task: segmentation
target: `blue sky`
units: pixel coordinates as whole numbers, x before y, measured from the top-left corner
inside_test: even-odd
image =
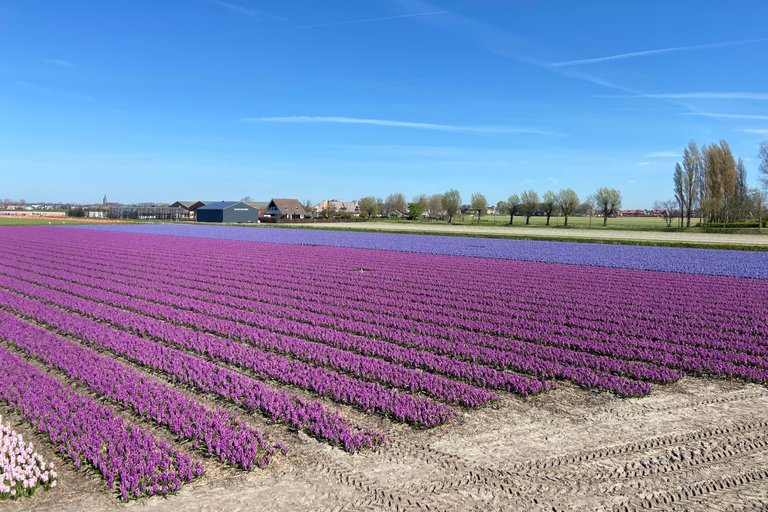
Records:
[[[0,1],[0,197],[33,201],[96,202],[106,193],[110,201],[126,202],[288,197],[317,201],[403,192],[407,198],[457,188],[465,199],[478,190],[494,203],[522,190],[574,189],[582,198],[602,184],[622,190],[625,208],[650,207],[655,199],[670,198],[673,166],[689,139],[702,144],[725,139],[745,161],[752,187],[756,185],[758,143],[768,135],[768,1],[696,1],[376,0],[336,1],[218,0],[96,1]]]

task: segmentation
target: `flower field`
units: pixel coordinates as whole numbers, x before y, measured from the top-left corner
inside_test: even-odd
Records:
[[[388,446],[385,433],[359,424],[339,410],[339,406],[423,430],[450,422],[459,413],[551,392],[562,382],[623,397],[640,397],[691,374],[759,383],[768,382],[768,283],[757,259],[740,259],[727,251],[677,253],[668,273],[561,261],[553,263],[447,255],[429,249],[401,252],[286,239],[281,243],[139,233],[128,231],[26,227],[0,229],[0,402],[26,419],[31,429],[47,437],[67,462],[94,468],[123,499],[172,493],[204,474],[203,464],[221,464],[246,471],[266,466],[286,449],[242,420],[252,413],[289,431],[297,430],[351,453]],[[210,408],[197,399],[205,394],[235,405],[236,413]],[[243,233],[270,232],[270,236],[300,237],[302,231],[231,228]],[[704,267],[710,252],[721,253],[713,272],[681,271]],[[621,247],[625,258],[650,258],[644,247]],[[162,429],[172,441],[154,439],[149,427]],[[445,238],[449,242],[482,244],[498,241]],[[129,411],[131,421],[115,411]],[[351,240],[360,234],[342,233]]]
[[[215,239],[301,245],[316,245],[444,255],[476,257],[550,263],[556,263],[706,275],[768,279],[768,252],[622,245],[569,242],[555,242],[465,237],[334,231],[313,229],[242,228],[233,226],[162,224],[139,225],[111,225],[71,226],[72,229],[83,229]]]

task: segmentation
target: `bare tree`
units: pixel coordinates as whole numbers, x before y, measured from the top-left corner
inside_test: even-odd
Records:
[[[546,224],[548,227],[550,223],[550,218],[552,214],[556,209],[557,201],[557,197],[555,193],[549,190],[544,194],[540,205],[547,217]]]
[[[763,224],[763,213],[768,202],[768,194],[765,190],[761,190],[757,188],[750,189],[750,198],[754,208],[756,216],[758,220],[758,228],[762,230]]]
[[[703,146],[702,153],[705,200],[705,207],[708,211],[709,221],[717,220],[728,222],[729,214],[735,194],[737,180],[736,171],[736,163],[728,144],[722,139],[719,145],[713,143],[708,146]]]
[[[478,211],[478,224],[480,223],[482,214],[485,213],[488,207],[488,203],[484,195],[478,192],[471,194],[471,200],[470,209]]]
[[[686,188],[684,184],[684,176],[683,169],[680,163],[676,163],[673,178],[675,200],[679,206],[680,214],[680,220],[679,224],[682,228],[683,220],[685,216],[685,206],[687,202],[686,194]]]
[[[530,217],[538,210],[539,204],[539,198],[537,193],[533,190],[529,190],[524,192],[520,195],[521,205],[520,209],[522,214],[526,217],[526,225],[528,225]]]
[[[307,215],[311,215],[313,213],[312,208],[312,203],[310,199],[305,199],[304,204],[303,202],[303,207]]]
[[[757,158],[758,156],[760,163],[758,170],[761,175],[758,179],[764,189],[768,189],[768,138],[760,142]]]
[[[516,194],[511,194],[508,198],[504,203],[504,211],[510,215],[510,225],[513,225],[514,217],[516,214],[520,212],[521,206],[521,202],[520,197]]]
[[[427,209],[431,218],[436,218],[439,214],[442,209],[442,205],[443,195],[438,193],[429,197]]]
[[[239,201],[244,203],[253,202],[253,199],[250,197],[252,196],[245,196]]]
[[[565,189],[561,189],[557,195],[557,206],[559,211],[563,213],[565,221],[563,225],[567,226],[568,218],[579,206],[579,199],[576,193],[572,189],[569,188]]]
[[[685,213],[687,220],[686,227],[690,227],[690,223],[693,209],[699,206],[700,200],[700,193],[702,177],[702,157],[695,143],[692,139],[684,150],[683,157],[683,189],[685,200]]]
[[[420,205],[422,212],[427,212],[428,210],[428,196],[425,194],[420,194],[415,196],[414,196],[412,200],[412,203],[416,203]]]
[[[388,216],[392,217],[392,214],[399,215],[397,216],[408,214],[408,205],[403,194],[401,193],[393,193],[388,195],[385,202]]]
[[[358,207],[360,211],[360,214],[370,219],[371,215],[377,215],[379,211],[379,204],[374,196],[368,196],[361,199],[358,204]]]
[[[745,214],[745,209],[749,196],[749,192],[747,182],[747,172],[742,159],[738,157],[738,161],[736,165],[736,175],[737,179],[735,195],[735,204],[737,211],[737,219],[743,219]]]
[[[452,223],[453,218],[460,209],[461,205],[461,197],[459,192],[455,189],[451,189],[443,194],[442,206],[448,216],[448,222]]]
[[[669,199],[665,201],[655,201],[653,206],[654,210],[660,210],[668,228],[671,227],[671,224],[674,219],[674,209],[676,206],[676,200],[672,199]]]
[[[595,199],[598,211],[602,213],[604,221],[602,226],[606,226],[608,217],[616,213],[621,206],[622,197],[619,191],[615,189],[606,187],[599,187],[595,194]]]

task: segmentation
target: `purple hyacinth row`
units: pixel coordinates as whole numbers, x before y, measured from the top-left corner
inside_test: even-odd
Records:
[[[494,239],[378,233],[362,233],[316,230],[161,224],[147,225],[109,225],[58,227],[48,229],[79,229],[238,241],[299,245],[326,246],[443,255],[475,257],[590,266],[762,279],[768,279],[768,253],[743,251],[675,248],[584,243]]]
[[[195,448],[199,447],[222,462],[249,470],[256,466],[263,467],[270,462],[275,449],[267,444],[259,432],[248,427],[234,416],[220,409],[210,410],[179,392],[124,365],[37,326],[31,325],[5,312],[0,310],[0,338],[49,365],[65,372],[70,379],[93,390],[103,396],[133,410],[138,415],[168,428],[182,440],[191,439]]]
[[[578,328],[570,326],[565,327],[548,325],[549,322],[556,323],[557,315],[548,315],[543,309],[534,313],[545,318],[546,322],[536,322],[535,329],[528,329],[528,333],[518,330],[512,336],[523,336],[541,344],[557,344],[596,354],[614,355],[618,351],[623,357],[635,360],[618,363],[610,363],[615,367],[628,367],[634,376],[665,382],[679,377],[680,373],[664,369],[660,371],[652,365],[644,365],[641,361],[650,360],[663,366],[667,365],[697,372],[711,372],[730,375],[759,381],[764,380],[760,370],[742,366],[734,366],[734,363],[752,365],[758,360],[748,355],[733,353],[741,349],[731,344],[724,352],[708,351],[696,346],[688,347],[691,342],[689,337],[676,344],[666,340],[645,340],[642,333],[638,337],[630,336],[621,337],[611,332],[611,343],[606,343],[599,333],[602,329],[602,322],[592,322],[591,329],[584,329],[583,325]],[[467,343],[484,344],[504,348],[524,351],[529,344],[524,345],[518,344],[510,345],[504,337],[489,336],[489,322],[485,321],[481,324],[476,324],[467,329],[457,331],[457,336]],[[381,279],[381,274],[385,274],[386,282],[394,282],[396,276],[403,274],[407,280],[408,269],[403,273],[402,265],[398,265],[395,271],[387,272],[388,268],[380,266],[371,275]],[[247,267],[248,262],[231,249],[238,244],[231,244],[221,250],[238,259]],[[547,349],[536,348],[539,357],[550,357],[551,352]],[[147,246],[142,253],[142,262],[148,256],[152,255],[151,247]],[[185,271],[189,274],[198,272],[194,265],[185,265]],[[410,290],[405,290],[400,296],[421,298]],[[376,319],[376,324],[384,324],[389,321],[386,316],[381,316]],[[326,289],[335,290],[339,288],[338,282],[333,282]],[[218,248],[203,252],[202,256],[211,256]],[[220,272],[225,275],[234,271],[225,266]],[[338,314],[341,315],[350,308],[338,308]],[[419,327],[412,324],[408,328],[413,331],[419,331]],[[591,269],[591,271],[606,274],[604,269]],[[348,329],[353,331],[357,326],[350,322]],[[570,267],[557,267],[561,271],[569,271]],[[302,262],[300,269],[313,265]],[[545,332],[548,336],[535,336],[540,331]],[[601,362],[587,357],[593,365]],[[659,275],[644,273],[643,278]],[[365,277],[356,275],[355,280],[361,281]],[[314,268],[309,268],[312,275],[317,276]],[[462,260],[462,266],[466,268],[467,260]],[[338,262],[340,258],[333,258],[328,261]],[[472,275],[481,281],[484,276]],[[429,280],[434,280],[436,276],[428,275]],[[696,276],[680,276],[680,278],[692,278]],[[317,317],[313,321],[322,321],[322,317]],[[251,266],[249,272],[259,268]],[[471,329],[483,330],[487,332],[477,332]],[[332,266],[324,263],[322,268]],[[414,307],[418,306],[418,302],[412,302]],[[579,354],[578,361],[585,357]],[[143,269],[151,271],[145,264]],[[702,361],[713,364],[702,365]],[[438,273],[445,272],[440,267]],[[707,284],[717,284],[718,280]],[[583,336],[592,340],[582,340]],[[305,248],[296,248],[297,252]],[[382,295],[380,291],[374,297]],[[546,283],[542,283],[541,288],[545,287]],[[749,344],[742,344],[743,349]],[[390,254],[393,259],[398,256]],[[167,256],[172,259],[178,256]],[[382,334],[374,332],[375,336]],[[552,308],[551,303],[546,306]],[[273,314],[280,314],[273,310]],[[167,268],[162,270],[170,272]],[[231,282],[227,285],[233,286]]]
[[[88,343],[107,349],[134,362],[169,375],[177,382],[188,385],[200,391],[213,393],[251,411],[264,412],[271,420],[305,431],[319,439],[338,445],[351,452],[380,446],[384,441],[383,434],[351,427],[338,413],[330,411],[318,402],[308,401],[284,391],[275,391],[261,383],[188,354],[107,326],[25,297],[0,290],[0,302],[5,309],[39,322],[44,323],[66,335],[77,337]],[[33,285],[27,285],[29,289],[43,290]]]
[[[396,340],[401,344],[434,350],[440,353],[504,367],[508,367],[547,377],[569,378],[577,383],[600,389],[608,389],[625,396],[645,394],[650,391],[650,385],[632,380],[637,378],[659,382],[669,382],[678,379],[682,375],[674,370],[638,362],[630,362],[581,352],[542,347],[536,344],[517,342],[516,350],[501,350],[468,344],[457,344],[446,340],[420,335],[416,342],[405,339]],[[112,285],[102,282],[104,286],[120,289],[121,294],[105,294],[100,291],[80,290],[66,283],[58,283],[39,277],[39,281],[49,286],[64,289],[68,292],[88,296],[112,303],[124,308],[138,309],[147,314],[157,315],[160,310],[164,310],[163,317],[179,323],[188,323],[198,328],[221,333],[221,321],[212,320],[209,316],[181,312],[166,307],[161,304],[179,302],[175,295],[151,294],[158,304],[146,304],[142,307],[140,302],[126,297],[148,296],[140,289]],[[311,336],[325,343],[338,343],[338,331],[285,320],[277,320],[270,316],[253,314],[230,309],[229,320],[252,323],[262,321],[260,325],[306,336]],[[357,336],[347,336],[358,343],[353,347],[358,351],[384,357],[391,354],[391,344],[367,341]],[[216,314],[221,317],[228,308],[221,306],[216,308]],[[390,350],[385,352],[380,348],[388,345]],[[592,371],[585,371],[579,366],[585,366]],[[396,350],[404,351],[402,347],[395,346]],[[608,371],[619,375],[602,374]],[[620,376],[626,374],[630,379]],[[207,308],[209,315],[212,307]],[[527,349],[520,350],[525,344]],[[485,381],[485,385],[494,385]]]
[[[441,400],[469,407],[478,407],[498,400],[498,395],[465,383],[401,366],[385,361],[364,356],[318,343],[277,333],[264,329],[256,328],[240,334],[244,339],[261,348],[291,355],[311,364],[323,366],[359,377],[418,392],[423,392]],[[172,294],[145,296],[140,288],[135,293],[102,280],[85,280],[81,278],[73,281],[99,287],[106,291],[117,291],[125,296],[147,298],[158,303],[179,306],[180,297]],[[106,294],[97,298],[105,303],[115,304],[121,307],[135,309],[159,318],[169,319],[161,314],[167,310],[154,305],[136,308],[141,303],[119,296]],[[505,383],[515,392],[527,396],[547,389],[546,385],[537,380],[524,377],[508,376]],[[66,279],[82,273],[70,268],[66,273],[48,272],[41,268],[21,262],[6,260],[9,267],[26,270],[32,272],[38,271],[43,275]],[[97,297],[82,288],[74,288],[67,291],[92,299]],[[36,280],[35,276],[15,273],[15,277],[25,278],[30,281]],[[258,351],[244,349],[248,353],[254,353],[257,358],[269,357]],[[213,356],[205,347],[212,347],[211,343],[200,345],[199,349]],[[111,281],[118,282],[116,274],[107,274]],[[236,346],[223,340],[214,343]],[[229,331],[206,329],[223,334]],[[510,383],[513,379],[518,383],[513,389]],[[241,322],[245,320],[237,318],[227,318]],[[490,370],[489,375],[498,373]],[[243,359],[238,364],[244,364]]]
[[[546,378],[558,377],[571,380],[587,387],[612,391],[623,396],[641,396],[650,392],[650,384],[607,372],[622,373],[625,369],[636,373],[645,370],[644,364],[628,364],[624,361],[605,358],[604,369],[590,368],[588,363],[595,357],[584,353],[573,353],[569,361],[564,362],[471,345],[458,345],[440,339],[427,348],[439,350],[449,356],[442,356],[427,352],[307,324],[296,323],[296,334],[369,356],[375,356],[461,377],[493,388],[524,389],[521,384],[530,388],[530,380],[470,362],[477,361],[522,371]],[[221,333],[231,337],[257,340],[258,336],[248,335],[253,327],[188,311],[180,310],[157,303],[140,301],[133,297],[87,288],[37,275],[27,275],[9,268],[0,270],[6,276],[14,275],[66,291],[63,299],[72,303],[75,295],[89,296],[100,303],[110,303],[121,307],[115,312],[124,318],[128,312],[124,309],[140,311],[146,315],[158,316],[176,323],[190,325],[205,331]],[[646,372],[652,380],[660,381],[677,378],[675,373],[662,368],[655,373]],[[176,340],[180,338],[166,334],[177,326],[161,323],[155,327],[161,331],[151,335]],[[97,304],[80,305],[78,311],[95,317],[104,308]],[[151,319],[139,317],[133,323],[146,331]],[[415,410],[413,415],[419,418],[441,418]],[[210,339],[204,345],[210,353],[215,341]],[[399,416],[410,410],[398,406]],[[174,343],[186,343],[190,332],[183,341]],[[0,283],[5,283],[7,279],[0,279]],[[468,361],[456,360],[456,356]],[[285,326],[285,320],[279,324]]]
[[[608,334],[613,342],[628,346],[622,356],[698,371],[703,370],[691,356],[759,366],[759,356],[765,355],[760,345],[768,330],[752,321],[754,297],[764,295],[756,288],[765,289],[763,281],[741,281],[735,289],[730,279],[619,271],[566,267],[558,266],[558,281],[533,276],[536,287],[527,283],[491,282],[493,290],[513,286],[516,299],[514,311],[493,305],[479,306],[473,303],[447,304],[451,300],[431,293],[429,300],[439,304],[424,304],[424,281],[435,281],[447,274],[445,260],[441,260],[438,270],[416,268],[420,277],[419,288],[401,286],[391,291],[393,296],[389,311],[380,303],[372,305],[387,314],[375,316],[375,331],[368,334],[386,338],[380,326],[394,326],[407,331],[424,332],[451,339],[452,332],[464,342],[496,346],[497,340],[510,337],[577,348],[598,354],[612,355],[612,346],[603,344]],[[374,274],[354,277],[354,286],[371,300],[345,302],[344,293],[351,293],[340,282],[347,274],[327,283],[319,282],[327,291],[316,295],[304,308],[315,310],[318,302],[331,300],[341,303],[333,314],[343,316],[380,299],[389,291],[363,281],[383,278],[389,284],[399,277],[409,281],[415,279],[398,264],[393,272],[385,265],[379,265]],[[665,295],[654,295],[652,308],[636,303],[614,304],[627,301],[618,291],[634,280],[636,289],[638,276],[661,292],[679,293],[694,288],[686,304],[695,307],[697,301],[709,310],[709,315],[685,316],[670,314],[675,304],[665,305]],[[591,273],[602,282],[608,280],[605,287],[616,297],[594,305],[602,293],[600,289],[591,289],[588,294],[572,293],[573,289],[560,283],[562,273],[577,288],[582,288]],[[426,322],[404,322],[397,314],[398,308],[402,317],[408,317],[413,310],[425,311]],[[470,288],[499,272],[490,272],[483,275],[473,274],[462,288]],[[226,265],[222,276],[233,275],[248,283],[248,277]],[[226,287],[238,294],[237,280],[226,280]],[[193,263],[185,268],[186,274],[202,275]],[[472,268],[471,261],[461,260],[462,275]],[[318,283],[316,268],[309,268],[314,282]],[[553,337],[544,340],[537,332],[545,332]],[[269,314],[278,315],[281,308],[272,307]],[[439,294],[451,283],[438,284]],[[475,307],[489,313],[472,315]],[[257,273],[260,267],[249,267],[247,273]],[[677,355],[659,357],[659,350]],[[280,296],[273,293],[269,300],[279,302]],[[295,277],[295,269],[288,268],[287,275]],[[447,279],[462,279],[461,275],[448,275]],[[239,294],[247,296],[250,284]],[[280,273],[270,266],[270,275]],[[433,323],[445,323],[447,328],[441,328]],[[365,293],[367,283],[374,292]],[[525,304],[525,294],[533,297]],[[579,343],[584,337],[590,345]],[[295,287],[312,286],[306,282]],[[479,321],[466,323],[463,318]],[[403,301],[408,301],[408,307],[403,309]],[[450,307],[450,314],[440,314]],[[356,319],[365,325],[359,314]],[[302,268],[313,265],[302,263]]]
[[[194,254],[194,260],[186,259],[183,277],[207,283],[215,282],[235,292],[261,286],[269,292],[278,287],[282,296],[272,295],[277,301],[284,295],[305,297],[312,302],[304,307],[312,308],[315,302],[330,301],[338,303],[353,300],[358,304],[351,307],[387,312],[387,308],[399,310],[402,317],[435,322],[441,316],[428,308],[439,309],[449,321],[455,317],[471,317],[474,311],[487,312],[492,315],[515,316],[530,302],[553,309],[562,309],[564,300],[570,305],[584,304],[589,309],[602,296],[599,311],[590,311],[608,319],[632,317],[629,323],[634,324],[637,315],[645,315],[651,323],[663,320],[666,328],[678,325],[699,325],[710,331],[713,326],[721,327],[724,319],[750,317],[751,311],[728,300],[720,300],[720,291],[734,296],[730,280],[725,279],[693,277],[696,281],[692,283],[683,276],[671,277],[657,273],[643,273],[644,280],[651,280],[655,293],[653,301],[642,305],[618,291],[623,288],[631,296],[643,292],[643,287],[632,286],[626,272],[558,266],[555,287],[539,274],[528,275],[532,264],[516,262],[479,261],[491,271],[486,273],[472,272],[472,279],[464,278],[478,260],[447,259],[417,261],[409,267],[408,263],[420,256],[412,255],[408,261],[394,253],[384,253],[375,259],[397,259],[390,272],[387,265],[378,265],[374,275],[352,274],[338,263],[357,254],[351,251],[318,265],[298,254],[304,248],[283,249],[289,262],[294,258],[302,258],[301,267],[276,260],[267,267],[260,264],[255,265],[240,257],[232,258],[231,247],[211,247],[203,254]],[[691,284],[698,285],[697,293],[686,298],[689,307],[707,307],[709,315],[676,315],[662,303],[667,293],[675,293]],[[167,262],[156,262],[153,279],[162,280],[164,276],[178,271],[180,255],[156,252],[145,243],[142,259],[164,257]],[[475,299],[471,302],[451,297],[444,290],[458,282]],[[578,288],[592,278],[601,280],[602,287],[591,289],[588,294],[571,294],[571,286]],[[515,298],[515,311],[494,305],[505,300],[510,285]],[[302,270],[313,277],[311,283],[295,283],[302,276]],[[570,309],[568,319],[580,318],[581,309]],[[407,284],[418,282],[418,293],[410,293]],[[742,281],[737,289],[750,288],[756,282]],[[26,256],[30,253],[25,248],[33,240],[25,240],[25,246],[18,249]],[[370,283],[371,279],[381,281],[382,277],[386,280],[384,286],[378,282]],[[111,237],[100,242],[106,245],[114,241]],[[139,270],[153,272],[142,265]],[[768,334],[768,330],[762,329],[761,336]],[[131,261],[125,261],[126,268],[131,266]],[[746,290],[747,297],[755,293]],[[55,240],[46,240],[47,245]]]
[[[143,496],[162,495],[178,491],[182,485],[202,475],[205,468],[198,462],[193,462],[188,455],[172,448],[163,440],[155,440],[153,435],[115,416],[111,409],[96,403],[93,399],[76,393],[0,345],[0,398],[29,422],[35,430],[48,436],[57,451],[73,460],[76,467],[87,464],[100,472],[110,488],[115,488],[122,499],[126,500]]]
[[[433,427],[451,419],[456,414],[450,407],[423,397],[415,397],[374,383],[362,381],[328,370],[266,352],[262,352],[227,340],[210,336],[203,342],[190,342],[196,331],[178,329],[178,326],[102,304],[108,292],[93,291],[92,296],[98,298],[99,304],[73,296],[77,286],[65,283],[58,287],[68,293],[53,291],[5,276],[0,276],[0,286],[5,286],[61,307],[130,328],[135,331],[149,334],[153,337],[246,367],[258,375],[309,389],[343,403],[350,403],[370,412],[379,412],[401,421],[412,423],[420,427]],[[170,310],[170,314],[185,312],[157,304],[147,303],[147,311],[165,309]],[[128,297],[111,294],[112,300],[129,302],[135,307],[140,301]],[[38,282],[50,284],[47,278],[39,277]],[[14,273],[9,269],[1,269],[2,273]],[[234,330],[238,328],[237,324],[231,323],[230,327]]]
[[[483,405],[496,399],[496,395],[475,387],[431,374],[408,369],[379,359],[358,355],[347,350],[368,354],[466,379],[484,386],[506,389],[525,396],[546,390],[550,385],[527,377],[502,372],[468,362],[458,361],[428,353],[358,336],[342,336],[343,330],[327,329],[312,322],[293,321],[268,315],[251,313],[222,306],[212,306],[204,302],[194,301],[199,307],[191,312],[179,308],[191,299],[184,299],[175,294],[152,292],[140,287],[125,286],[103,280],[79,278],[71,272],[46,272],[59,279],[68,279],[102,289],[86,288],[26,272],[15,272],[11,266],[45,272],[45,270],[20,262],[9,262],[9,266],[0,272],[104,303],[197,329],[246,340],[258,346],[297,356],[306,361],[331,367],[368,378],[375,377],[382,382],[429,394],[440,399],[472,407]],[[227,342],[211,338],[199,347],[211,347]],[[85,308],[86,314],[92,314],[92,310]],[[141,301],[136,298],[146,299],[150,302]]]
[[[504,370],[528,373],[538,378],[567,378],[586,386],[612,390],[623,395],[648,393],[651,382],[671,382],[687,372],[724,375],[760,382],[766,381],[766,325],[759,313],[768,291],[765,281],[507,261],[319,247],[280,246],[281,259],[263,260],[279,246],[225,241],[215,243],[181,238],[70,231],[67,236],[47,229],[19,231],[4,240],[8,266],[0,272],[29,284],[37,283],[83,300],[74,311],[171,344],[178,338],[194,339],[185,349],[243,366],[241,359],[222,357],[221,347],[260,349],[298,359],[310,367],[319,366],[463,405],[472,403],[429,385],[419,387],[419,379],[463,380],[488,388],[505,389],[504,379],[521,378]],[[89,249],[96,246],[114,256],[108,265]],[[698,315],[675,314],[682,302]],[[409,377],[412,381],[389,377],[390,370]]]

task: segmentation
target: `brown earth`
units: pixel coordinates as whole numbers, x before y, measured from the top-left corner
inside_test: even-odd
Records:
[[[271,433],[272,439],[289,445],[290,454],[277,457],[267,469],[246,473],[203,460],[209,469],[201,479],[184,487],[178,495],[120,503],[97,475],[75,470],[24,426],[18,428],[60,472],[59,487],[22,500],[0,504],[2,511],[54,510],[61,511],[138,509],[186,511],[249,510],[291,511],[392,510],[586,510],[768,510],[768,388],[744,383],[687,377],[672,385],[655,387],[653,394],[641,399],[621,399],[609,394],[585,391],[565,383],[549,394],[523,399],[506,394],[503,407],[459,412],[459,417],[443,427],[424,432],[377,417],[371,418],[342,406],[344,416],[384,430],[394,443],[376,453],[349,454],[278,426],[266,425],[259,416],[247,418],[249,423]],[[0,407],[4,419],[13,419],[6,407]]]

